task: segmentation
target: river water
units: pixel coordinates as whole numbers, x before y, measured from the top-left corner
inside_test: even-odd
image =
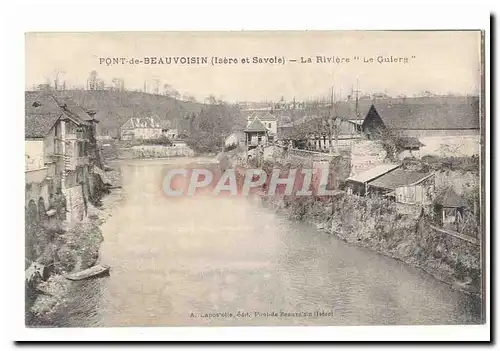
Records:
[[[121,168],[123,188],[110,195],[104,202],[111,208],[111,216],[102,227],[104,239],[101,249],[100,262],[112,266],[109,277],[73,283],[73,293],[65,309],[57,318],[57,326],[103,326],[270,325],[314,325],[461,324],[480,323],[480,300],[457,291],[421,271],[366,249],[346,243],[305,223],[292,221],[263,206],[258,199],[202,196],[172,200],[164,196],[161,190],[162,173],[166,164],[186,163],[193,160],[173,159],[171,160],[139,160],[121,161],[114,166]]]

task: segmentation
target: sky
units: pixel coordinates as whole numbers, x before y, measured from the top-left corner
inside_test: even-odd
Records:
[[[228,101],[257,101],[285,99],[289,101],[329,97],[333,88],[336,98],[343,98],[358,88],[361,93],[384,92],[393,96],[402,95],[411,96],[426,90],[438,94],[478,94],[480,89],[480,53],[481,37],[478,31],[306,31],[282,32],[235,32],[102,32],[80,33],[27,33],[25,37],[26,51],[26,89],[53,79],[56,69],[69,86],[85,86],[90,72],[94,70],[109,86],[113,77],[123,78],[126,90],[143,89],[146,80],[151,88],[156,80],[173,87],[182,94],[191,94],[202,102],[209,94]],[[170,57],[207,57],[207,64],[144,64],[145,57],[163,58]],[[213,56],[237,59],[238,63],[211,65]],[[284,63],[252,63],[253,57],[282,59]],[[318,62],[317,56],[330,57],[334,62]],[[106,60],[117,58],[120,64],[107,65]],[[144,61],[138,64],[128,63],[131,59]],[[251,63],[242,63],[247,57]]]

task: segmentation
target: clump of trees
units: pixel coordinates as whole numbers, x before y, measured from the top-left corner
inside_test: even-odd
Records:
[[[137,145],[155,145],[170,146],[173,144],[171,140],[165,136],[163,135],[158,138],[152,139],[138,139],[134,140],[134,144]]]
[[[213,99],[211,104],[205,105],[198,114],[193,113],[187,117],[189,120],[189,126],[190,134],[186,141],[187,145],[191,147],[195,152],[202,153],[211,153],[221,151],[224,144],[225,137],[229,135],[233,129],[239,127],[239,113],[237,109],[222,101]]]

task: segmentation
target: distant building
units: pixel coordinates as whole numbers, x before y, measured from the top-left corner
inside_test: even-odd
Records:
[[[319,151],[328,150],[331,131],[328,122],[331,115],[337,122],[337,128],[333,130],[332,139],[338,138],[335,142],[338,148],[347,150],[355,142],[362,138],[371,139],[383,139],[391,135],[398,137],[402,150],[398,156],[401,160],[406,157],[420,157],[425,155],[448,156],[470,156],[479,154],[480,148],[480,132],[479,97],[449,96],[432,96],[415,98],[383,98],[340,101],[332,105],[320,106],[304,111],[305,115],[295,119],[294,123],[284,123],[279,126],[279,138],[291,141],[298,146]]]
[[[247,127],[244,131],[246,138],[245,136],[246,143],[248,147],[254,147],[260,145],[267,145],[269,140],[269,131],[259,119],[255,118]]]
[[[261,122],[268,132],[269,141],[272,142],[276,138],[278,131],[278,121],[277,117],[267,111],[259,112],[255,112],[251,114],[247,117],[247,127],[257,118]]]
[[[129,119],[126,123],[122,125],[121,130],[121,140],[144,139],[155,139],[159,138],[162,134],[162,127],[160,121],[157,117],[152,116],[148,117],[133,117]]]
[[[395,136],[416,138],[422,144],[418,148],[420,155],[461,156],[479,155],[480,147],[480,130],[479,99],[475,97],[424,97],[426,98],[405,99],[401,101],[384,100],[376,101],[367,109],[362,125],[363,133],[370,139],[377,139],[387,137],[385,131],[389,130]]]

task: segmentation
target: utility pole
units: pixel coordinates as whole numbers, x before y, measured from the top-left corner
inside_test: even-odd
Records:
[[[359,119],[359,100],[358,96],[359,90],[359,78],[357,81],[357,87],[355,93],[356,93],[355,100],[355,108],[356,118]]]
[[[329,153],[332,154],[334,149],[333,148],[333,142],[332,138],[333,134],[333,114],[334,94],[334,89],[332,85],[331,94],[330,108],[329,119],[329,123],[328,121],[329,127]]]

